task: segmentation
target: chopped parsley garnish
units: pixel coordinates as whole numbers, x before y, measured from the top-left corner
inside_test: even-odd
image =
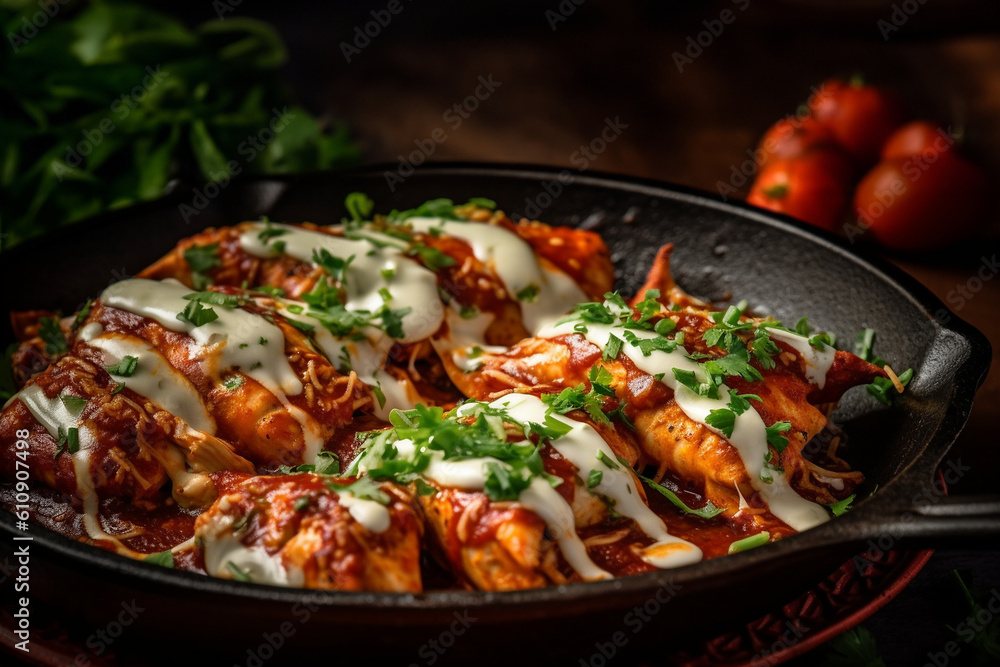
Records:
[[[812,332],[812,328],[809,324],[809,321],[807,317],[803,317],[797,321],[794,327],[794,332],[802,336],[809,336]]]
[[[364,193],[358,192],[352,192],[347,195],[344,203],[348,213],[351,217],[350,222],[358,224],[370,219],[374,210],[374,201]]]
[[[145,562],[167,568],[174,568],[174,560],[172,551],[169,549],[161,552],[146,555],[143,559]]]
[[[235,580],[246,583],[251,582],[250,576],[248,572],[231,561],[227,561],[226,564],[227,569],[231,572]]]
[[[469,402],[447,413],[442,408],[420,405],[409,411],[394,410],[389,414],[393,428],[370,435],[363,451],[345,474],[352,475],[364,472],[371,478],[378,480],[392,480],[405,485],[418,480],[434,458],[457,460],[485,458],[483,470],[486,484],[484,490],[492,500],[516,500],[520,493],[530,485],[534,477],[542,477],[555,487],[563,480],[545,473],[538,445],[530,440],[508,442],[507,423],[518,427],[525,436],[533,434],[546,438],[551,433],[564,432],[572,427],[548,415],[545,424],[513,422],[505,411],[493,408],[483,403]],[[414,449],[407,457],[401,457],[394,443],[398,440],[409,441]]]
[[[193,287],[198,290],[204,290],[211,282],[206,272],[213,268],[221,265],[221,261],[217,255],[219,248],[218,242],[201,246],[192,245],[183,252],[183,257],[188,264],[192,273],[191,278]]]
[[[479,312],[478,308],[474,306],[462,306],[459,314],[462,319],[472,319],[478,316]]]
[[[602,356],[605,361],[610,361],[617,358],[624,344],[622,340],[613,334],[610,334],[608,342],[603,351]]]
[[[388,506],[391,502],[391,497],[379,487],[379,485],[369,477],[360,477],[353,483],[346,485],[342,485],[330,482],[326,486],[337,493],[347,493],[359,499],[374,501],[382,505]]]
[[[384,408],[387,399],[379,383],[375,385],[370,385],[371,392],[375,397],[378,402],[380,408]]]
[[[284,465],[279,466],[279,471],[283,474],[291,474],[312,473],[331,476],[340,474],[340,465],[339,458],[336,453],[326,450],[322,450],[317,453],[314,464],[302,464],[291,467]]]
[[[74,317],[74,320],[71,328],[74,330],[78,329],[83,323],[89,315],[93,303],[93,299],[88,299],[83,306],[77,312]]]
[[[380,270],[380,274],[385,281],[389,282],[394,278],[396,271],[392,268],[386,268]]]
[[[110,393],[114,395],[120,392],[126,386],[124,382],[119,382],[115,386]]]
[[[770,541],[770,534],[766,530],[752,536],[735,541],[729,545],[728,553],[732,554],[745,551],[765,545]]]
[[[265,346],[269,344],[269,343],[268,339],[262,336],[259,339],[258,344],[262,346]]]
[[[762,400],[757,394],[738,394],[734,391],[731,391],[728,406],[737,416],[742,414],[751,408],[750,400],[754,400],[761,402]]]
[[[68,352],[69,346],[57,318],[42,317],[38,320],[39,326],[39,336],[46,344],[46,352],[51,355],[63,354]]]
[[[760,474],[760,479],[765,483],[769,484],[773,483],[773,473],[778,472],[784,472],[784,469],[779,465],[774,462],[774,456],[769,448],[764,455],[764,460]]]
[[[415,481],[416,490],[419,496],[429,496],[437,493],[437,489],[433,486],[429,484],[422,478],[417,478]]]
[[[894,383],[888,378],[876,377],[872,383],[866,386],[868,393],[875,397],[880,402],[886,405],[891,406],[896,398],[901,395],[898,391]],[[900,383],[905,388],[912,379],[914,369],[910,368],[897,376]]]
[[[188,294],[183,297],[184,299],[204,304],[221,306],[228,308],[234,308],[240,305],[240,296],[211,291],[201,291]]]
[[[54,454],[54,458],[58,457],[63,451],[67,451],[71,454],[75,454],[79,449],[79,433],[77,427],[64,428],[60,426],[57,431],[57,448]]]
[[[882,367],[886,365],[886,361],[874,354],[873,348],[876,335],[874,329],[866,328],[858,333],[854,349],[854,353],[861,358],[877,366]]]
[[[663,337],[641,338],[631,331],[625,330],[623,333],[625,340],[631,345],[639,348],[644,356],[649,356],[656,350],[667,352],[671,352],[675,350],[679,344],[677,340],[668,339]]]
[[[839,501],[833,503],[827,506],[831,511],[835,517],[839,517],[851,509],[851,505],[856,498],[856,494],[851,494],[851,495]]]
[[[709,413],[705,420],[706,424],[722,432],[727,438],[731,437],[735,425],[736,413],[730,409],[712,409]]]
[[[262,285],[254,288],[255,291],[261,292],[275,298],[281,298],[285,297],[287,293],[284,289],[275,286],[267,285]]]
[[[237,389],[245,383],[245,378],[241,375],[233,375],[228,378],[224,381],[224,385],[226,389],[231,391]]]
[[[59,397],[61,401],[70,413],[76,415],[83,411],[89,399],[66,394],[64,394]]]
[[[588,475],[587,482],[587,488],[592,489],[598,486],[602,482],[603,478],[603,471],[596,469],[592,469]]]
[[[749,382],[764,380],[760,373],[750,365],[746,348],[740,343],[732,346],[729,353],[722,357],[709,359],[701,364],[708,374],[714,376],[738,376]]]
[[[516,300],[523,302],[537,302],[540,289],[535,283],[530,283],[516,293]]]
[[[134,356],[126,355],[120,360],[118,364],[111,366],[106,366],[105,369],[110,375],[121,377],[131,377],[137,368],[138,358]]]
[[[436,271],[456,264],[456,260],[452,257],[435,248],[426,245],[421,243],[415,243],[407,250],[406,255],[413,257],[418,257],[425,267],[432,271]]]
[[[766,427],[766,434],[767,442],[774,447],[780,455],[788,445],[788,438],[780,434],[787,431],[791,428],[790,422],[786,421],[777,422],[770,426]]]
[[[743,313],[747,307],[747,301],[742,301],[735,305],[730,305],[726,311],[715,312],[710,315],[716,324],[704,332],[702,338],[709,347],[716,346],[728,351],[739,342],[734,332],[750,330],[754,325],[753,321],[740,322]]]
[[[269,219],[265,223],[265,228],[258,235],[259,240],[266,245],[272,239],[286,234],[288,230],[273,227]]]
[[[604,451],[599,449],[596,457],[603,465],[609,469],[615,470],[619,469],[619,463],[614,459],[608,456]]]
[[[712,382],[700,382],[694,371],[673,368],[672,372],[677,382],[697,395],[715,399],[719,399],[718,387],[716,383]]]
[[[490,210],[495,210],[497,206],[496,201],[482,197],[472,197],[466,204]]]
[[[303,495],[296,499],[293,507],[296,512],[301,512],[305,510],[311,503],[311,498],[307,495]]]
[[[342,258],[334,256],[325,248],[318,248],[313,250],[312,259],[315,264],[323,269],[334,280],[342,285],[346,283],[346,279],[347,271],[351,263],[355,259],[355,255],[350,255],[346,260]]]
[[[704,506],[700,508],[692,508],[688,506],[682,501],[678,495],[668,488],[657,483],[651,479],[642,475],[638,475],[648,486],[662,495],[683,512],[707,519],[714,517],[723,512],[725,510],[714,505],[711,501],[707,500]]]
[[[202,326],[218,319],[218,315],[213,308],[204,306],[200,301],[191,301],[182,312],[177,314],[177,319],[183,321],[188,322],[196,327]]]

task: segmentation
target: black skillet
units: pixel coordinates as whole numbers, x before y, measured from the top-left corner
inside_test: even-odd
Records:
[[[845,242],[794,221],[704,193],[652,181],[534,167],[443,164],[424,167],[399,184],[394,165],[355,172],[233,182],[224,187],[179,188],[163,200],[116,212],[22,245],[2,255],[3,311],[42,308],[71,311],[113,281],[135,273],[171,248],[177,240],[210,225],[221,226],[265,215],[276,221],[338,222],[346,193],[363,190],[374,199],[377,211],[412,207],[429,198],[446,197],[460,202],[479,195],[495,199],[502,209],[557,224],[585,226],[601,233],[611,248],[623,294],[637,290],[659,245],[676,243],[673,268],[678,283],[693,294],[715,301],[746,297],[753,308],[787,322],[808,315],[812,324],[849,342],[863,326],[877,329],[877,352],[900,370],[912,366],[916,373],[903,401],[892,410],[882,408],[860,388],[848,392],[834,418],[850,435],[850,457],[868,477],[853,511],[820,527],[761,548],[679,569],[609,581],[499,594],[449,591],[412,595],[340,592],[323,594],[207,578],[120,558],[33,526],[31,593],[100,628],[122,611],[121,602],[135,600],[142,610],[126,637],[153,646],[150,662],[162,663],[211,657],[218,664],[283,664],[294,657],[318,664],[355,657],[422,665],[451,661],[502,662],[553,661],[557,664],[598,664],[599,647],[654,662],[679,638],[758,612],[815,582],[860,551],[911,546],[953,547],[996,546],[1000,540],[1000,497],[946,498],[934,485],[935,474],[966,421],[976,392],[990,365],[990,347],[983,335],[948,311],[926,288],[886,263],[859,254]],[[17,533],[12,515],[0,511],[0,550],[9,550]]]

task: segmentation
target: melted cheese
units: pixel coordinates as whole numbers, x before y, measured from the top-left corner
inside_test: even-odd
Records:
[[[155,349],[143,340],[115,334],[109,334],[90,338],[87,344],[104,352],[104,366],[116,366],[126,355],[137,358],[136,371],[129,377],[113,376],[115,380],[123,382],[127,388],[146,398],[159,408],[172,414],[181,419],[194,429],[214,435],[216,431],[215,421],[208,412],[198,392],[186,377],[178,371]]]
[[[829,516],[825,508],[798,495],[789,484],[783,472],[776,470],[768,470],[773,482],[767,483],[761,479],[767,452],[766,426],[758,413],[752,407],[736,417],[733,432],[727,439],[738,453],[747,471],[752,485],[763,497],[772,513],[797,531],[802,531],[827,521]],[[719,386],[719,393],[725,400],[714,399],[697,394],[678,382],[671,369],[690,370],[704,380],[704,373],[698,364],[690,359],[682,346],[671,352],[655,349],[646,357],[639,347],[626,342],[621,351],[641,370],[651,375],[662,374],[661,381],[673,390],[677,404],[687,416],[722,437],[726,437],[720,430],[707,424],[706,420],[711,410],[725,407],[730,389],[724,384]],[[587,323],[587,330],[584,334],[573,330],[575,322],[571,321],[539,332],[541,338],[575,333],[585,336],[587,340],[603,350],[607,345],[613,333],[624,339],[620,326]],[[631,329],[632,334],[641,339],[651,339],[661,337],[653,331]]]
[[[339,504],[348,509],[351,517],[369,531],[376,533],[383,533],[390,527],[391,521],[390,511],[387,507],[375,501],[356,497],[348,491],[338,491]]]
[[[287,299],[259,299],[259,301],[275,307],[282,316],[314,327],[311,332],[316,349],[338,368],[344,365],[344,352],[348,358],[349,369],[345,368],[341,371],[353,370],[361,381],[370,386],[378,387],[386,398],[385,405],[380,405],[376,399],[374,414],[386,421],[392,409],[410,410],[422,399],[411,384],[399,380],[384,370],[389,353],[396,342],[383,331],[373,326],[362,327],[360,341],[336,337],[316,319],[308,315],[309,307],[308,303]]]
[[[79,417],[72,414],[59,397],[48,398],[39,385],[29,385],[13,397],[21,401],[37,421],[58,441],[60,429],[78,428],[79,450],[75,453],[64,452],[62,456],[71,456],[76,480],[77,491],[82,501],[83,509],[83,525],[86,532],[91,539],[109,540],[113,543],[117,552],[135,557],[143,557],[121,543],[120,538],[130,536],[126,535],[113,536],[104,531],[99,518],[99,498],[95,490],[90,468],[91,453],[96,440],[91,430],[79,422]]]
[[[378,311],[385,302],[379,290],[386,289],[391,297],[388,304],[391,309],[409,307],[411,311],[402,317],[403,343],[411,343],[430,337],[438,328],[443,318],[443,307],[438,296],[436,275],[407,257],[396,247],[378,247],[368,240],[355,240],[293,226],[272,224],[271,230],[280,230],[282,234],[266,242],[261,240],[260,233],[266,228],[263,223],[251,224],[240,238],[241,247],[251,255],[267,258],[279,256],[272,244],[279,241],[285,244],[282,253],[304,262],[312,262],[314,252],[325,249],[333,256],[345,260],[353,257],[346,271],[344,285],[347,296],[345,307],[350,310]]]
[[[404,221],[416,231],[428,233],[433,229],[462,240],[470,245],[476,258],[500,279],[511,298],[517,299],[523,291],[536,291],[537,295],[519,301],[525,328],[533,333],[550,324],[567,312],[577,303],[587,301],[587,297],[572,278],[561,271],[544,265],[529,243],[513,232],[501,226],[471,222],[446,220],[439,218],[412,217]]]
[[[550,445],[577,468],[585,480],[594,469],[602,472],[601,480],[592,491],[613,501],[615,511],[634,520],[643,531],[658,543],[650,547],[658,556],[643,558],[657,567],[666,568],[676,567],[700,561],[704,555],[696,545],[669,534],[663,521],[645,505],[635,484],[634,477],[623,465],[617,462],[613,450],[592,426],[552,413],[551,418],[570,427],[569,433],[551,440]],[[522,423],[532,422],[542,424],[546,421],[547,407],[538,397],[522,394],[509,394],[493,402],[491,406],[504,408],[513,420]],[[605,461],[613,462],[609,465],[598,459],[599,452]]]
[[[824,386],[827,374],[834,360],[836,351],[833,347],[823,344],[820,351],[808,343],[809,338],[795,333],[771,327],[768,331],[771,338],[782,342],[793,348],[799,355],[803,363],[805,374],[809,382],[817,385],[821,390]]]
[[[133,278],[113,284],[102,293],[100,300],[106,305],[153,319],[169,330],[189,334],[203,349],[208,375],[218,378],[227,370],[238,368],[276,395],[298,395],[304,387],[285,357],[284,338],[281,329],[261,316],[238,308],[211,306],[219,318],[200,327],[176,317],[192,302],[182,298],[193,291],[174,280],[157,281]]]
[[[251,582],[294,587],[302,587],[305,577],[299,568],[285,568],[280,552],[272,555],[261,546],[245,546],[233,533],[234,517],[224,514],[215,514],[200,533],[203,543],[204,556],[206,571],[213,576],[232,579],[234,575],[229,563],[246,573]],[[219,508],[223,507],[221,500]]]

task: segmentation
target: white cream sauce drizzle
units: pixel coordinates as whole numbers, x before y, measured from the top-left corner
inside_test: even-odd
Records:
[[[445,311],[449,332],[445,338],[436,337],[432,339],[431,343],[438,355],[444,358],[449,355],[457,368],[465,372],[470,372],[479,368],[483,363],[483,353],[500,353],[508,349],[501,346],[491,346],[485,344],[485,333],[496,317],[492,314],[479,312],[472,318],[463,318],[456,306]],[[473,351],[477,346],[482,354],[476,357]]]
[[[588,301],[587,297],[572,278],[557,269],[544,266],[530,245],[516,234],[501,226],[472,222],[456,221],[425,217],[412,217],[404,221],[416,231],[427,233],[434,229],[467,242],[478,260],[495,273],[513,300],[524,289],[537,288],[537,296],[530,300],[519,300],[525,327],[532,334],[555,321],[579,302]]]
[[[669,534],[663,521],[645,505],[636,486],[632,474],[619,462],[611,448],[595,429],[589,425],[557,414],[551,414],[552,419],[572,427],[570,432],[550,441],[552,447],[579,469],[581,475],[585,480],[593,469],[602,471],[602,480],[593,490],[614,502],[615,511],[634,520],[641,530],[657,542],[644,550],[643,559],[656,567],[665,568],[678,567],[700,561],[704,555],[696,545]],[[545,423],[547,407],[538,397],[522,394],[509,394],[493,402],[491,406],[504,408],[514,420],[521,423]],[[598,459],[598,452],[615,467],[610,467]]]
[[[391,519],[389,508],[375,501],[356,497],[348,491],[337,491],[340,506],[347,508],[352,518],[368,530],[375,533],[383,533],[390,527]]]
[[[211,575],[224,578],[236,578],[228,563],[232,564],[248,575],[251,582],[294,587],[301,587],[304,583],[304,576],[299,568],[286,568],[279,552],[271,556],[262,546],[246,546],[233,533],[232,527],[235,517],[225,514],[214,515],[198,535],[202,537],[206,570]]]
[[[158,351],[143,340],[118,334],[108,334],[90,338],[87,344],[104,352],[104,366],[116,366],[126,355],[137,358],[136,371],[129,377],[112,376],[116,381],[123,382],[127,388],[146,398],[158,407],[182,419],[192,428],[213,435],[216,431],[215,421],[207,411],[199,393],[186,377],[174,368]]]
[[[797,531],[802,531],[827,521],[829,516],[825,508],[800,496],[792,489],[783,473],[776,470],[768,470],[773,480],[769,485],[761,479],[767,451],[766,428],[759,414],[752,408],[737,416],[732,434],[728,439],[739,454],[748,474],[753,488],[761,494],[773,514]],[[649,356],[644,356],[639,347],[625,342],[621,350],[639,369],[651,375],[663,374],[661,381],[673,390],[677,404],[688,417],[725,438],[721,431],[707,424],[706,420],[711,410],[725,407],[729,400],[729,388],[724,384],[719,387],[720,400],[700,396],[678,383],[672,372],[674,368],[694,372],[701,382],[706,379],[699,364],[689,358],[682,345],[672,352],[653,350]],[[573,328],[577,321],[570,321],[541,331],[538,337],[549,338],[560,335],[578,333],[603,350],[607,346],[612,333],[624,341],[623,330],[620,326],[586,323],[587,333],[576,332]],[[651,331],[631,329],[638,339],[656,338],[660,335]]]
[[[346,271],[345,284],[347,299],[344,307],[350,310],[366,310],[374,313],[385,303],[379,291],[383,288],[387,289],[391,297],[388,305],[392,310],[410,306],[411,311],[402,317],[403,337],[400,342],[409,343],[429,338],[438,328],[445,314],[437,290],[437,279],[435,274],[407,257],[396,247],[378,247],[367,240],[355,240],[289,225],[271,224],[271,229],[285,232],[264,242],[258,236],[267,227],[262,223],[254,223],[239,237],[242,248],[251,255],[266,258],[280,256],[271,245],[279,241],[285,243],[282,253],[304,262],[312,262],[314,251],[322,249],[343,260],[354,257]]]
[[[807,380],[822,389],[824,387],[827,374],[834,360],[836,351],[834,347],[824,344],[821,351],[809,344],[809,338],[795,333],[775,328],[769,328],[768,332],[771,338],[782,342],[793,348],[799,355],[802,360]]]
[[[384,406],[375,399],[374,414],[386,421],[392,409],[410,410],[422,399],[410,383],[398,380],[384,369],[388,355],[395,341],[381,330],[372,326],[365,327],[358,332],[364,337],[359,340],[343,339],[334,335],[317,320],[308,315],[309,304],[288,299],[269,299],[259,302],[273,304],[282,316],[314,327],[311,332],[317,351],[322,354],[336,367],[343,372],[349,370],[341,367],[343,363],[343,350],[347,351],[350,367],[366,385],[379,387],[386,399]],[[297,313],[289,310],[289,306],[302,312]]]
[[[238,308],[211,306],[219,319],[197,327],[176,317],[192,302],[182,298],[194,291],[174,280],[157,281],[141,279],[119,281],[106,289],[99,298],[106,305],[153,319],[168,329],[189,334],[205,351],[205,363],[216,366],[206,369],[210,375],[219,376],[227,370],[238,368],[276,395],[299,395],[304,387],[285,357],[284,338],[281,329],[261,316]]]
[[[94,435],[89,428],[79,423],[79,416],[72,413],[58,396],[49,399],[39,385],[31,385],[21,390],[14,398],[21,401],[33,416],[50,434],[54,438],[58,440],[60,429],[78,428],[78,452],[71,454],[67,451],[61,455],[72,457],[77,489],[82,501],[84,513],[82,518],[85,530],[91,539],[101,539],[113,542],[119,553],[135,555],[133,551],[120,542],[120,538],[128,535],[113,536],[104,531],[99,518],[99,499],[95,490],[90,470],[90,459],[95,440]]]

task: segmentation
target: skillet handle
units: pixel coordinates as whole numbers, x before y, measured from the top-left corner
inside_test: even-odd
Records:
[[[938,548],[984,549],[988,550],[1000,548],[1000,495],[941,496],[931,503],[914,504],[896,511],[884,513],[882,521],[877,520],[871,523],[871,538],[878,540],[895,540],[916,546]]]

